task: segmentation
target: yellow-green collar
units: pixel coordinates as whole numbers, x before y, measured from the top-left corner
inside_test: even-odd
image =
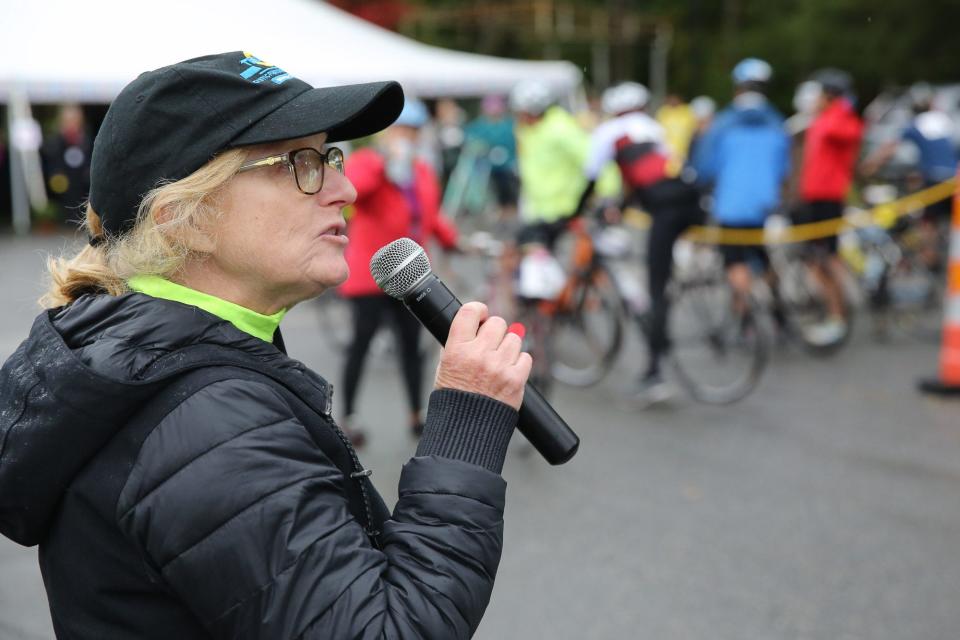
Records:
[[[274,334],[287,310],[284,309],[272,315],[264,315],[236,304],[153,275],[141,275],[130,278],[128,285],[131,290],[151,296],[195,306],[229,322],[242,331],[271,344]]]

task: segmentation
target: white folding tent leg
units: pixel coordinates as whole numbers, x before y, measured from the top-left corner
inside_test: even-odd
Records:
[[[14,119],[13,92],[11,91],[7,107],[7,138],[9,142],[8,155],[11,190],[12,220],[14,232],[18,235],[26,235],[30,229],[30,211],[25,182],[21,168],[21,159],[13,144]]]
[[[25,93],[12,88],[8,97],[8,118],[7,122],[10,144],[11,185],[13,210],[13,228],[18,235],[26,235],[30,230],[30,208],[43,211],[48,205],[39,153],[42,138],[39,126],[32,118],[30,105]]]

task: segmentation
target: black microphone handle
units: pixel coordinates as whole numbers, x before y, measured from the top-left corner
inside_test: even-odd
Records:
[[[557,465],[565,463],[573,457],[579,446],[579,438],[534,386],[527,382],[525,387],[524,396],[519,412],[518,428],[533,446],[550,464]],[[425,278],[415,285],[403,299],[405,305],[440,343],[445,345],[452,321],[462,304],[436,275],[429,273]]]

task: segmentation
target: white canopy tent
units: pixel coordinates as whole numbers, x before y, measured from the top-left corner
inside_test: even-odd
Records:
[[[0,0],[0,59],[7,60],[0,68],[0,101],[6,101],[11,90],[17,88],[32,102],[109,102],[124,85],[143,71],[204,54],[242,49],[263,58],[313,85],[331,85],[389,79],[400,81],[406,90],[422,97],[461,97],[508,91],[521,80],[536,78],[549,84],[562,95],[572,93],[581,82],[580,69],[568,62],[537,62],[503,59],[428,46],[373,25],[318,0],[166,0],[157,3],[132,0]]]
[[[166,0],[157,3],[138,0],[0,0],[0,60],[0,103],[8,103],[8,130],[22,129],[17,114],[29,114],[29,103],[108,103],[141,72],[206,54],[237,50],[248,51],[319,87],[379,80],[399,80],[407,92],[423,97],[464,97],[507,92],[517,83],[530,78],[549,83],[559,95],[574,98],[581,81],[581,71],[569,62],[528,62],[453,51],[422,44],[381,28],[317,0]],[[36,182],[39,164],[36,149],[13,149],[10,165],[15,229],[22,234],[29,229],[28,191],[33,204],[42,187],[26,190],[26,184]]]

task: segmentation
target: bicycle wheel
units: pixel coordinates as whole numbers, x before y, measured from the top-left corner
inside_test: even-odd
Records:
[[[829,317],[826,299],[807,262],[794,256],[783,261],[777,268],[778,299],[787,321],[794,334],[808,351],[814,355],[825,356],[835,353],[850,340],[852,329],[852,310],[850,305],[845,299],[843,304],[844,324],[840,332],[826,340],[819,338],[817,330]]]
[[[756,311],[751,308],[743,315],[736,314],[733,309],[732,293],[726,282],[715,278],[677,283],[668,319],[672,358],[679,382],[698,401],[711,404],[728,404],[738,401],[750,393],[758,382],[766,365],[768,352],[767,341],[757,321]]]
[[[567,303],[559,306],[553,320],[551,336],[553,362],[551,368],[552,375],[557,380],[570,386],[587,387],[598,383],[611,369],[622,344],[625,313],[622,297],[613,277],[604,265],[595,265],[587,277],[579,281],[571,292]]]
[[[553,325],[553,316],[542,307],[543,301],[528,299],[519,299],[518,304],[518,316],[526,329],[526,334],[523,341],[523,349],[530,354],[533,359],[533,366],[528,380],[544,397],[548,397],[552,389],[553,378],[551,372],[551,368],[553,360],[553,342],[551,336],[551,329]]]
[[[930,270],[917,255],[905,255],[899,263],[888,269],[885,274],[886,316],[890,324],[900,332],[914,339],[933,343],[939,341],[942,327],[943,275]]]
[[[498,215],[498,211],[491,181],[491,167],[487,157],[488,150],[485,145],[470,142],[461,151],[443,194],[442,208],[454,221],[461,232],[467,234],[473,231],[493,231]]]

